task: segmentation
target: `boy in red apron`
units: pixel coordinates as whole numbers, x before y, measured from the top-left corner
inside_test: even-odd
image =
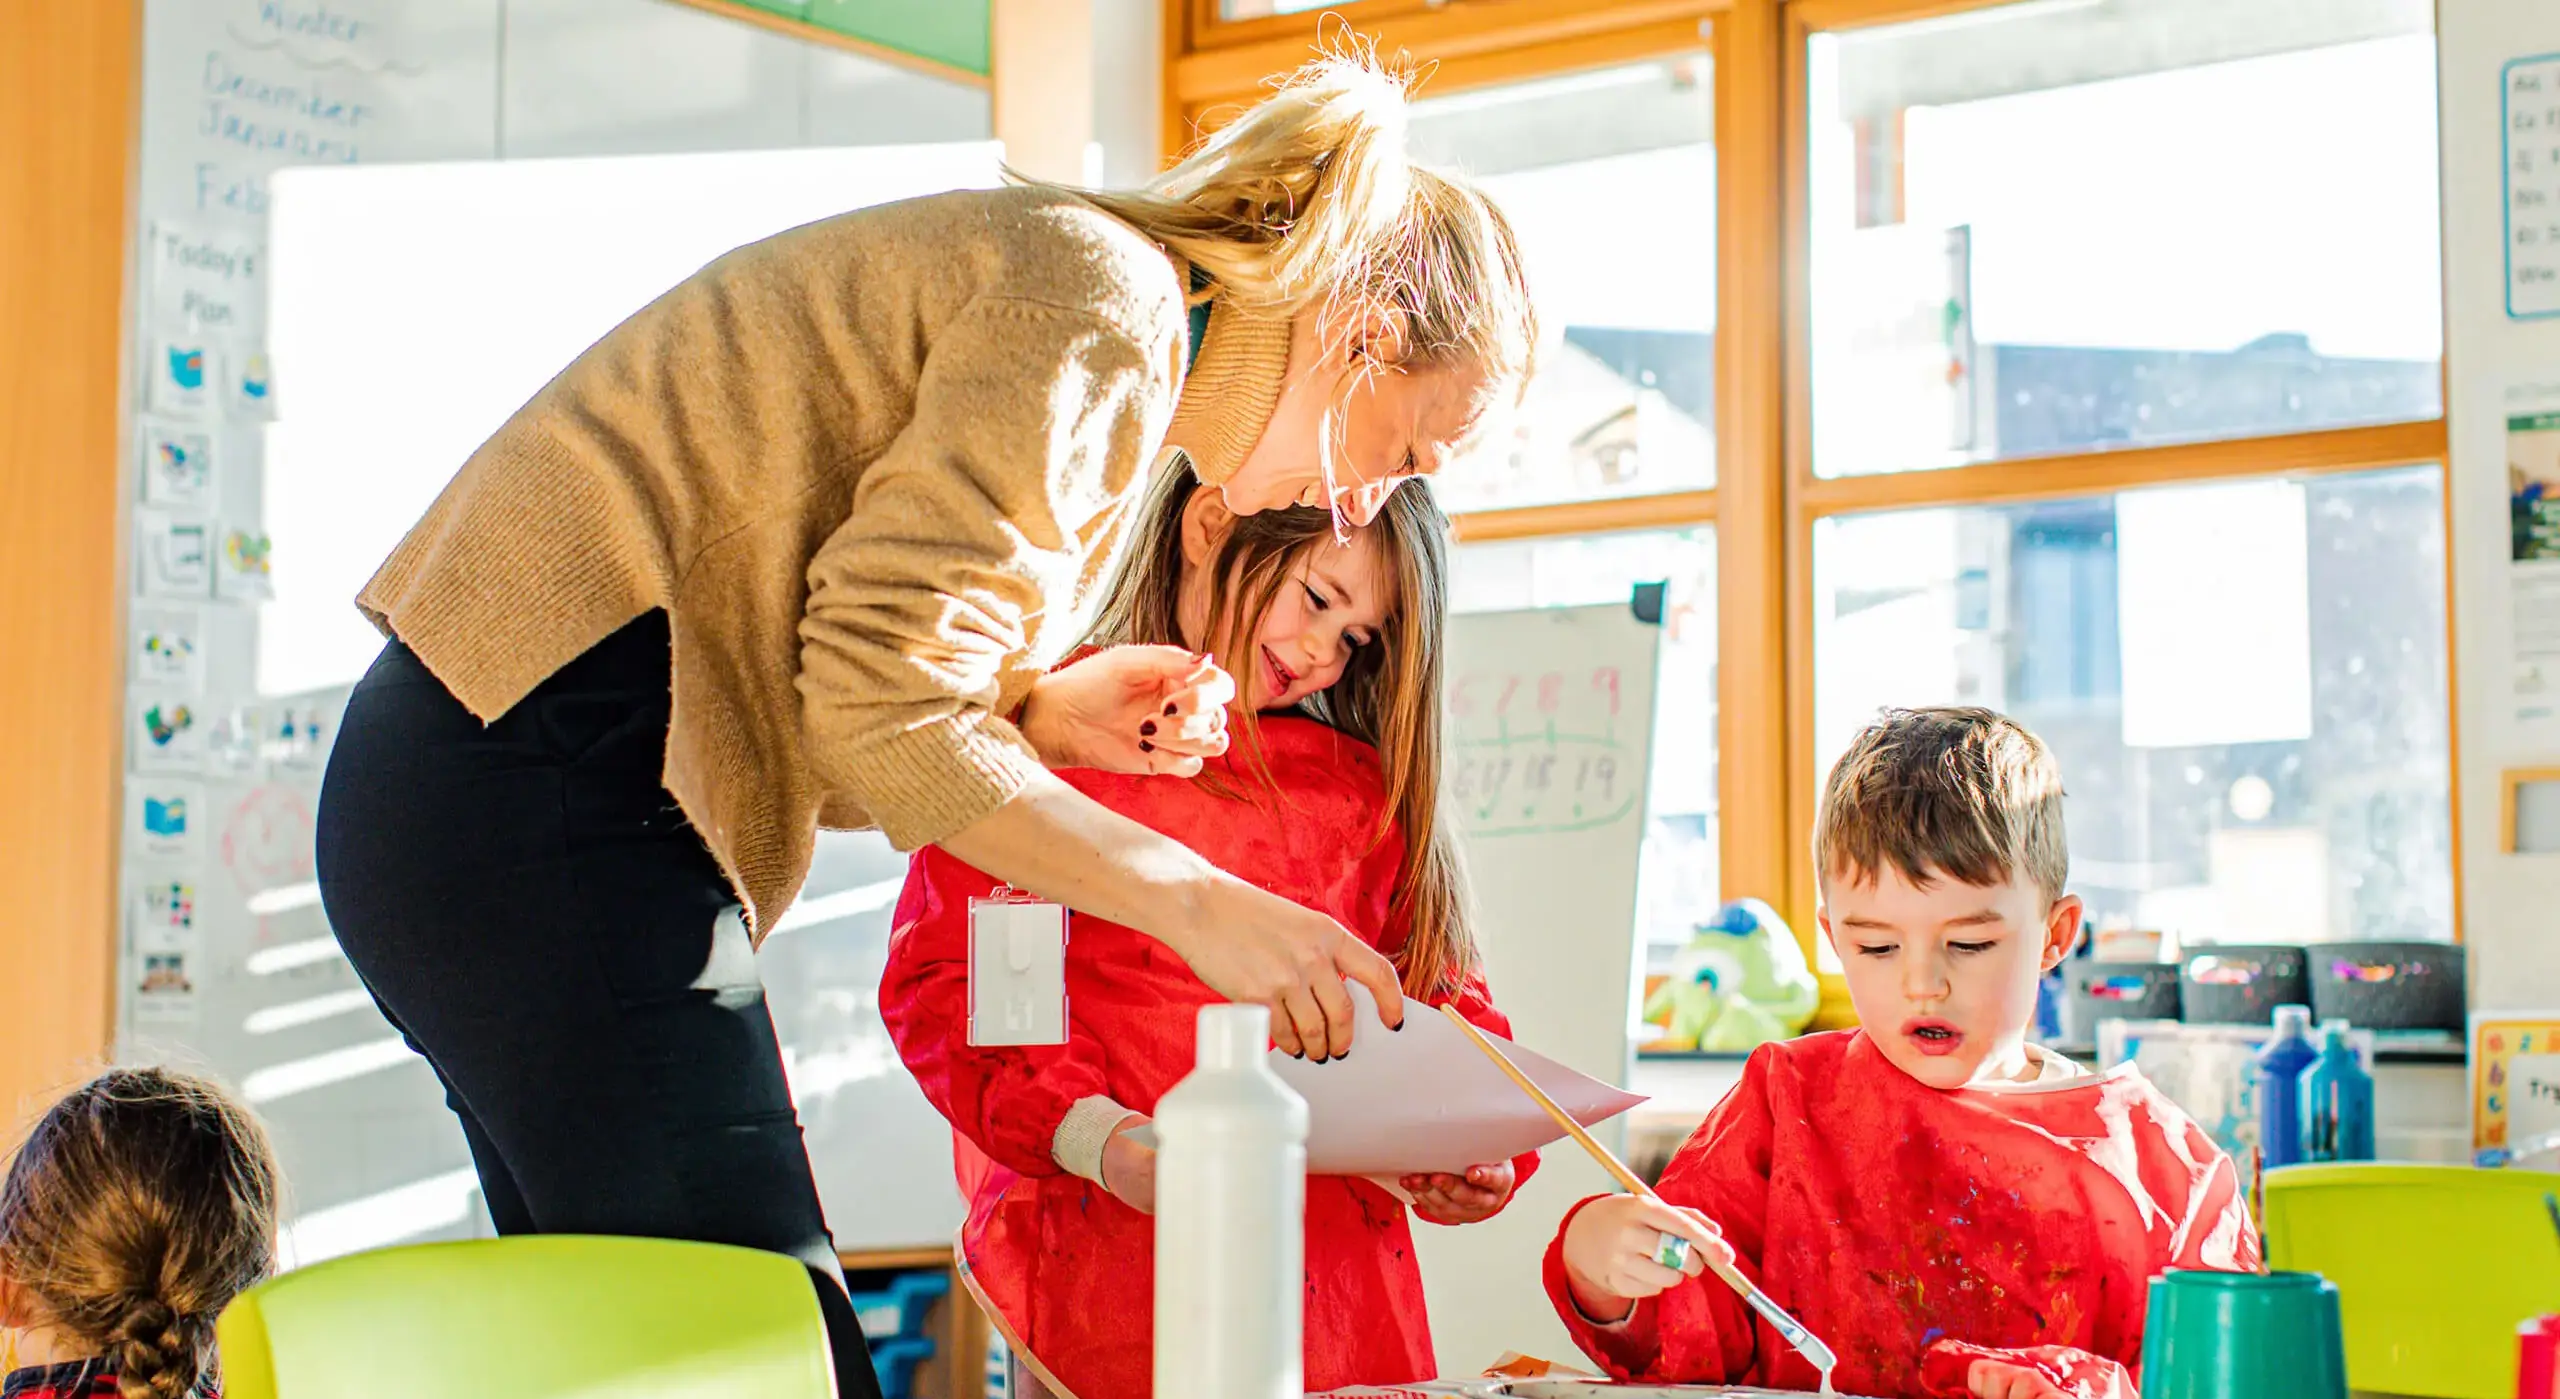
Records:
[[[2050,753],[2024,727],[1984,709],[1890,711],[1858,736],[1827,780],[1815,832],[1821,927],[1840,957],[1860,1028],[1765,1046],[1665,1171],[1657,1203],[1620,1195],[1587,1201],[1567,1218],[1544,1264],[1550,1295],[1577,1343],[1616,1376],[1647,1381],[1813,1389],[1823,1377],[1717,1279],[1698,1281],[1707,1249],[1723,1254],[1837,1352],[1839,1392],[1903,1399],[2134,1399],[2149,1278],[2167,1267],[2252,1271],[2260,1249],[2231,1160],[2129,1064],[2096,1076],[2025,1040],[2040,977],[2069,954],[2081,930],[2081,900],[2067,894],[2061,782]],[[1694,1241],[1683,1270],[1658,1260],[1666,1233]]]

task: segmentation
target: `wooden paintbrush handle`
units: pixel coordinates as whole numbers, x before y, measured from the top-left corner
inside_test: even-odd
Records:
[[[1463,1017],[1454,1006],[1444,1005],[1440,1008],[1496,1065],[1517,1086],[1534,1101],[1629,1193],[1646,1198],[1654,1198],[1651,1189],[1514,1064],[1474,1025]]]

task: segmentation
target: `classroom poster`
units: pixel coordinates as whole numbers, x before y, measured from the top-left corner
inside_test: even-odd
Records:
[[[2513,1163],[2533,1169],[2560,1171],[2560,1044],[2554,1044],[2548,1052],[2519,1053],[2506,1063],[2506,1087],[2508,1122],[2506,1143]]]
[[[2506,440],[2510,510],[2510,591],[2515,717],[2523,725],[2560,723],[2560,384],[2518,384],[2507,393]]]
[[[128,672],[130,681],[135,687],[185,696],[201,695],[205,681],[205,651],[204,618],[200,608],[140,608],[134,610]]]
[[[131,923],[137,946],[167,944],[196,930],[196,897],[194,884],[186,878],[159,878],[145,881],[132,902]]]
[[[209,339],[200,335],[164,334],[154,337],[146,366],[149,376],[145,400],[151,412],[194,420],[206,418],[219,403],[218,392],[222,379],[218,364],[219,358]]]
[[[136,555],[139,572],[138,589],[143,597],[200,599],[209,596],[213,574],[214,526],[202,518],[147,508],[136,512]]]
[[[2520,1121],[2529,1127],[2551,1111],[2551,1126],[2541,1130],[2560,1130],[2560,1114],[2545,1106],[2528,1107],[2520,1120],[2516,1100],[2519,1068],[2529,1077],[2560,1066],[2543,1064],[2544,1056],[2560,1057],[2560,1011],[2542,1012],[2474,1012],[2470,1024],[2471,1107],[2472,1146],[2481,1165],[2503,1162],[2505,1152],[2525,1139],[2515,1131]]]
[[[197,886],[185,877],[146,878],[133,899],[128,924],[129,974],[134,977],[131,1000],[137,1021],[163,1027],[193,1024],[198,1014],[197,978],[204,966],[203,938],[197,917]]]
[[[150,504],[179,507],[210,508],[220,500],[216,435],[201,425],[185,424],[147,417],[141,426],[143,499]]]
[[[251,777],[260,772],[266,720],[264,708],[256,705],[232,705],[220,709],[209,720],[206,741],[206,760],[208,769],[217,775],[239,778]]]
[[[261,332],[264,325],[266,248],[262,236],[183,221],[158,220],[148,228],[148,269],[152,314],[157,323],[195,333],[236,334]]]
[[[205,849],[203,825],[207,819],[206,793],[202,783],[153,775],[137,775],[126,783],[126,850],[136,857],[165,867],[193,867],[201,862]]]
[[[2508,315],[2519,320],[2560,315],[2560,53],[2518,58],[2506,64],[2501,74]]]
[[[280,704],[266,707],[265,740],[260,751],[266,761],[286,771],[316,772],[321,769],[326,752],[325,735],[333,716],[330,710],[316,704]]]
[[[197,977],[203,960],[195,950],[185,947],[135,948],[136,980],[131,1001],[135,1024],[164,1028],[192,1027],[199,1020]]]
[[[265,600],[273,596],[271,568],[271,543],[267,535],[247,525],[228,523],[220,531],[220,549],[214,562],[215,595],[224,600],[250,602]]]
[[[190,773],[202,771],[206,761],[206,734],[200,702],[178,693],[139,690],[132,692],[129,703],[131,721],[126,742],[130,761],[137,773]]]
[[[270,361],[264,347],[233,348],[224,355],[227,392],[226,409],[235,418],[254,421],[272,418],[275,413],[274,384]]]

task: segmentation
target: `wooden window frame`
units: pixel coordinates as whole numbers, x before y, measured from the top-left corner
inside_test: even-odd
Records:
[[[1804,105],[1812,36],[1997,8],[2011,0],[1786,0],[1782,88],[1786,97],[1783,218],[1786,258],[1784,481],[1787,504],[1783,587],[1788,612],[1783,655],[1788,694],[1786,802],[1791,868],[1783,909],[1811,944],[1818,898],[1811,848],[1813,809],[1819,785],[1813,735],[1814,687],[1812,532],[1820,519],[1858,513],[2096,496],[2172,483],[2317,476],[2449,463],[2449,428],[2441,409],[2436,417],[2403,422],[2076,453],[2021,457],[1943,469],[1831,478],[1816,476],[1813,463],[1809,115]],[[2451,817],[2452,939],[2463,941],[2459,704],[2453,667],[2448,663],[2447,724]],[[1824,973],[1820,1023],[1849,1023],[1845,988],[1835,974]],[[2455,641],[2451,568],[2454,553],[2447,538],[2447,653]]]
[[[1817,898],[1809,844],[1819,777],[1814,771],[1812,537],[1818,520],[1857,513],[2095,496],[2175,483],[2328,475],[2448,463],[2446,418],[2009,459],[1931,470],[1822,479],[1812,463],[1808,59],[1812,36],[1997,8],[2008,0],[1364,0],[1323,12],[1240,21],[1219,20],[1216,0],[1164,0],[1166,151],[1179,152],[1326,41],[1354,32],[1387,56],[1429,64],[1431,96],[1696,50],[1704,36],[1714,65],[1717,174],[1716,482],[1713,489],[1464,513],[1455,518],[1461,542],[1549,538],[1714,525],[1717,534],[1719,855],[1723,895],[1768,898],[1815,954]],[[2459,704],[2448,665],[2448,751],[2453,763],[2453,938],[2463,939]],[[1819,1025],[1851,1021],[1844,984],[1825,973]],[[2448,540],[2446,646],[2455,640]]]

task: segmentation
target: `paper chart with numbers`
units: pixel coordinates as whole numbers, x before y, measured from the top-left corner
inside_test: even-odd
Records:
[[[2505,191],[2505,241],[2508,315],[2514,319],[2560,316],[2560,53],[2513,60],[2502,70]]]

